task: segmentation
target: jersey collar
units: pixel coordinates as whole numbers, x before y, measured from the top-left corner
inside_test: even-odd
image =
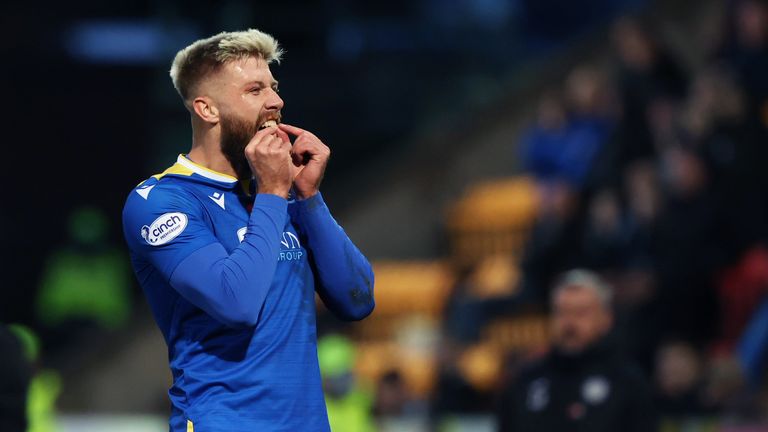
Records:
[[[180,154],[177,159],[176,163],[162,173],[154,176],[158,180],[164,176],[168,175],[182,177],[186,177],[201,182],[224,188],[234,188],[238,183],[238,178],[209,169],[192,161],[185,154]]]
[[[217,182],[224,183],[231,186],[238,182],[238,178],[212,170],[196,163],[190,160],[186,155],[180,154],[177,159],[177,163],[192,171],[198,175]]]

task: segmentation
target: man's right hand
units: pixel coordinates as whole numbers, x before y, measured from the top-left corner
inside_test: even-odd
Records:
[[[277,127],[272,126],[258,131],[245,148],[245,155],[258,185],[258,192],[272,194],[287,198],[293,181],[294,168],[290,154],[291,144],[280,138],[277,134]]]

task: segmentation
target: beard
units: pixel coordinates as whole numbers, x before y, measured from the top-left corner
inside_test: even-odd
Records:
[[[280,118],[280,114],[275,115],[270,113],[261,115],[256,121],[251,121],[240,119],[235,116],[221,115],[221,131],[220,146],[222,152],[233,168],[239,180],[249,179],[253,176],[244,152],[245,148],[264,122],[270,119],[276,119],[279,124]]]

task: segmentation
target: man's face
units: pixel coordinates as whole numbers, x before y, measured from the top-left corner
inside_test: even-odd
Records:
[[[250,57],[245,59],[228,63],[220,68],[210,81],[210,96],[214,101],[219,110],[221,133],[221,149],[241,179],[251,177],[250,169],[243,151],[253,136],[264,123],[269,120],[280,122],[283,101],[277,93],[277,82],[273,77],[267,64],[262,58]],[[281,132],[281,136],[285,141],[289,138]]]
[[[553,300],[551,321],[553,341],[554,346],[566,354],[580,354],[608,332],[612,324],[612,314],[603,304],[595,291],[591,289],[579,286],[570,286],[558,291]]]

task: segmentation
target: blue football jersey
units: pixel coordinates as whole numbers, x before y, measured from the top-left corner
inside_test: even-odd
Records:
[[[319,193],[306,200],[289,200],[270,194],[248,195],[236,178],[206,169],[181,154],[174,166],[140,184],[128,195],[123,214],[123,227],[133,267],[166,342],[173,379],[169,394],[172,404],[170,427],[171,432],[194,431],[329,431],[317,357],[315,311],[315,291],[330,310],[343,319],[362,319],[373,310],[373,273],[368,262],[333,219]]]

